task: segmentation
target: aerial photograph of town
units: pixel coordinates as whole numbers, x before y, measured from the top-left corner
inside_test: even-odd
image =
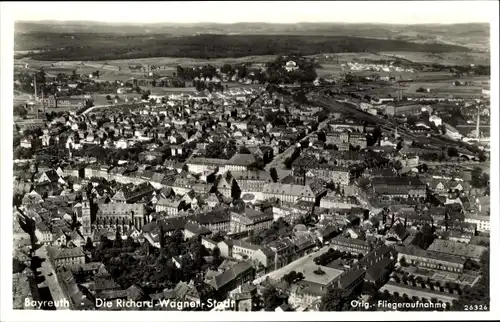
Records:
[[[78,19],[64,20],[69,13],[59,11],[60,19],[17,19],[14,24],[13,111],[12,133],[13,178],[1,177],[12,182],[12,206],[13,248],[4,261],[12,261],[12,309],[51,311],[211,311],[316,312],[331,311],[490,311],[490,60],[490,26],[489,21],[409,23],[344,23],[340,18],[330,21],[264,22],[241,9],[241,21],[220,24],[217,17],[231,2],[214,3],[220,12],[197,23],[107,21],[77,16],[80,7],[98,4],[69,2]],[[138,15],[136,3],[103,3],[107,15],[122,5],[130,15]],[[173,4],[159,2],[141,6],[143,21],[150,12]],[[176,3],[185,13],[206,10],[208,2],[197,9],[187,3]]]

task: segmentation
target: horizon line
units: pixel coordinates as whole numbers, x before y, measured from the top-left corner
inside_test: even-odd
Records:
[[[398,23],[372,22],[365,22],[321,21],[317,22],[311,21],[287,22],[274,22],[252,21],[224,22],[213,22],[209,21],[197,22],[173,22],[169,21],[161,22],[138,22],[116,21],[111,22],[102,20],[69,20],[47,19],[38,20],[28,19],[27,20],[19,19],[14,21],[14,23],[75,23],[96,22],[109,25],[118,24],[134,25],[147,24],[151,25],[160,24],[174,24],[181,25],[204,24],[233,25],[231,24],[265,24],[282,25],[305,24],[346,24],[350,25],[363,24],[367,25],[371,24],[378,25],[396,25],[401,26],[424,25],[461,25],[478,24],[491,25],[491,22],[478,21],[462,22],[430,22]]]

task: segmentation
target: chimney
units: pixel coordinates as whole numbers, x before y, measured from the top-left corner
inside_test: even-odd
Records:
[[[476,132],[477,130],[476,136],[478,140],[480,137],[480,116],[479,109],[478,107],[477,119]]]
[[[34,79],[34,83],[33,81],[34,88],[35,102],[37,101],[37,91],[36,78],[36,74],[35,72]]]

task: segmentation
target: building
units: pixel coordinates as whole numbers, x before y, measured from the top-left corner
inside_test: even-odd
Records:
[[[272,183],[273,181],[270,175],[267,171],[231,171],[231,175],[238,185],[242,193],[247,192],[262,192],[265,184],[268,183]]]
[[[275,270],[285,266],[289,264],[292,260],[296,251],[295,244],[288,238],[281,238],[283,239],[276,240],[266,245],[266,248],[270,249],[273,255],[274,268]]]
[[[231,228],[231,215],[227,212],[213,211],[211,212],[205,213],[197,215],[194,219],[196,222],[214,232],[219,232],[217,231],[225,232],[229,232]]]
[[[343,290],[343,297],[349,296],[352,292],[357,287],[363,283],[366,272],[364,270],[356,269],[351,269],[338,276],[334,282],[336,283],[338,288]]]
[[[186,163],[189,172],[194,173],[204,173],[208,171],[216,172],[220,169],[225,167],[227,160],[222,159],[200,158],[197,157],[192,159]]]
[[[377,195],[387,198],[391,199],[397,197],[407,198],[411,197],[418,198],[425,198],[427,193],[427,187],[425,183],[421,181],[418,177],[399,177],[395,176],[393,177],[377,177],[372,179],[371,184],[373,192]]]
[[[466,260],[459,256],[451,255],[429,250],[424,250],[414,245],[410,245],[406,247],[402,246],[395,246],[398,253],[398,262],[405,262],[423,268],[440,270],[458,273],[464,272],[463,271]]]
[[[355,198],[344,197],[336,196],[334,193],[330,192],[322,198],[321,197],[320,203],[320,207],[330,209],[330,208],[343,209],[350,209],[358,206],[358,203]]]
[[[448,240],[437,239],[429,246],[428,251],[432,251],[435,252],[441,256],[451,255],[454,256],[458,256],[464,259],[468,259],[476,261],[480,260],[481,256],[487,249],[486,247],[482,246],[467,244],[462,243]]]
[[[74,108],[76,109],[84,107],[87,101],[83,98],[65,97],[59,97],[51,96],[48,98],[43,100],[46,107],[51,108]]]
[[[229,246],[232,249],[228,252],[232,255],[229,257],[236,257],[238,256],[244,258],[252,258],[256,252],[260,250],[262,247],[258,245],[256,245],[246,242],[242,240],[232,240],[232,241]]]
[[[355,254],[360,254],[367,255],[371,250],[371,245],[366,241],[358,239],[354,239],[346,238],[341,236],[337,236],[331,240],[330,246],[334,249],[339,251],[343,251]]]
[[[146,210],[145,205],[140,203],[134,204],[112,203],[108,204],[100,204],[98,209],[94,226],[99,229],[106,228],[118,229],[123,234],[127,233],[131,226],[135,226],[139,230],[143,227],[146,222]]]
[[[328,132],[326,135],[326,139],[325,144],[330,145],[328,144],[337,146],[340,151],[348,151],[350,146],[355,148],[364,149],[367,145],[366,134],[362,133],[363,129],[362,125],[360,132],[352,132],[344,130],[343,132],[335,131],[337,132]],[[346,124],[346,128],[350,128],[351,126],[350,124]],[[340,130],[342,128],[336,127],[337,130]]]
[[[231,159],[227,161],[225,167],[225,171],[248,171],[248,167],[256,162],[256,161],[255,157],[251,154],[244,154],[236,153]]]
[[[315,202],[316,196],[309,186],[298,185],[294,184],[268,183],[263,186],[263,195],[264,199],[276,198],[282,201],[287,202],[296,202],[299,200]]]
[[[288,72],[292,72],[298,69],[300,67],[298,67],[296,62],[294,61],[288,61],[285,65],[285,70]]]
[[[422,111],[423,106],[417,103],[411,102],[406,103],[394,104],[389,104],[385,106],[385,114],[389,116],[406,116],[420,114]]]
[[[81,205],[81,216],[79,219],[77,215],[78,220],[81,224],[81,231],[84,238],[92,236],[91,219],[91,211],[90,204],[87,198],[86,193],[81,194],[83,195]]]
[[[207,283],[215,289],[215,295],[216,299],[222,300],[227,298],[228,293],[240,286],[244,284],[253,280],[255,276],[255,269],[249,261],[245,261],[238,263],[225,271],[221,274],[215,276]]]
[[[20,120],[15,122],[18,127],[19,127],[21,131],[28,130],[26,129],[33,130],[39,128],[45,128],[46,125],[44,120],[40,119],[27,119],[23,120]]]
[[[188,239],[196,236],[207,237],[211,235],[212,233],[209,229],[205,227],[200,225],[196,222],[192,220],[188,220],[185,225],[184,228],[183,232],[184,234],[184,238]]]
[[[181,208],[181,204],[180,200],[173,200],[166,198],[160,198],[160,200],[156,203],[155,207],[155,211],[158,212],[166,212],[168,216],[169,217],[173,217],[177,216]]]
[[[270,228],[274,218],[272,213],[266,213],[249,208],[245,208],[242,213],[231,212],[230,217],[231,215],[230,231],[233,233],[237,233],[247,231],[259,231]]]
[[[85,264],[85,254],[82,249],[78,247],[70,248],[62,248],[51,246],[47,246],[47,251],[49,258],[53,261],[55,268],[64,266],[67,267],[71,267],[77,265],[81,265]]]
[[[35,235],[37,239],[38,242],[42,244],[52,244],[53,239],[53,235],[50,229],[41,221],[36,223],[35,231]]]
[[[467,223],[475,224],[477,228],[477,231],[484,232],[489,232],[490,230],[490,218],[489,216],[477,215],[470,214],[466,215],[464,221]]]
[[[300,177],[305,175],[307,177],[315,177],[323,180],[327,182],[333,182],[337,183],[341,185],[348,185],[350,180],[350,172],[348,167],[340,166],[333,165],[329,163],[320,163],[318,159],[311,155],[306,155],[295,160],[292,165],[292,174],[295,176]]]

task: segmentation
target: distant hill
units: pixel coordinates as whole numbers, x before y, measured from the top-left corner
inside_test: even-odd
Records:
[[[91,60],[105,60],[162,57],[183,57],[207,59],[215,58],[238,57],[262,55],[274,55],[293,52],[302,55],[311,55],[320,53],[367,52],[381,51],[430,52],[436,53],[455,52],[468,52],[468,48],[454,45],[432,44],[419,44],[405,41],[355,37],[350,36],[288,35],[222,35],[206,34],[194,36],[176,36],[160,34],[136,35],[127,35],[103,33],[56,33],[40,32],[15,35],[15,51],[34,51],[15,56],[18,58],[28,57],[33,59],[46,61]]]
[[[490,29],[488,24],[475,23],[469,24],[451,24],[401,25],[377,24],[316,23],[279,24],[265,23],[241,23],[229,24],[207,23],[186,24],[170,23],[141,24],[110,23],[83,21],[69,22],[47,21],[39,22],[15,22],[15,34],[26,34],[42,32],[55,33],[93,33],[131,35],[158,34],[174,36],[191,36],[201,34],[239,35],[307,35],[330,36],[348,36],[395,40],[402,40],[420,43],[435,43],[461,45],[471,48],[488,48],[490,41]]]

